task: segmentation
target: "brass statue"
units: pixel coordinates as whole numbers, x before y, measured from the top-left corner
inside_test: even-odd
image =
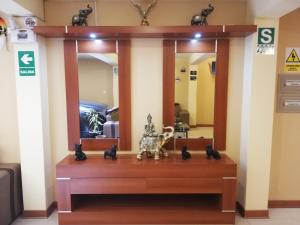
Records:
[[[157,0],[151,0],[153,1],[149,4],[147,6],[145,10],[142,8],[142,4],[137,2],[136,0],[131,0],[131,2],[138,10],[142,18],[141,25],[144,26],[149,26],[149,23],[147,18],[150,11],[156,4],[157,2]]]
[[[141,139],[139,143],[139,151],[137,155],[137,160],[142,160],[142,157],[145,152],[148,158],[154,158],[156,160],[160,159],[160,156],[167,157],[168,157],[168,154],[164,146],[174,135],[174,128],[172,127],[164,127],[163,130],[170,130],[161,134],[158,134],[155,130],[154,124],[151,122],[152,118],[150,114],[147,117],[147,122],[148,122],[145,126],[145,130]]]

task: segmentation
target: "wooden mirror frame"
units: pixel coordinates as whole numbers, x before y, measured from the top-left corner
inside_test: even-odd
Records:
[[[175,53],[207,53],[212,52],[216,53],[216,70],[215,87],[214,120],[214,138],[212,139],[199,138],[195,139],[174,139],[175,146],[168,146],[174,149],[181,149],[183,145],[187,145],[188,149],[193,150],[204,150],[206,145],[212,143],[217,150],[226,150],[226,133],[227,111],[228,66],[229,62],[229,39],[214,39],[212,40],[200,40],[196,42],[192,42],[189,40],[164,40],[163,43],[163,122],[164,126],[174,126],[175,121],[174,114],[175,90]]]
[[[110,148],[113,144],[117,144],[120,150],[131,150],[131,95],[130,62],[130,47],[131,43],[130,40],[113,40],[101,41],[101,44],[96,44],[94,40],[64,40],[65,77],[67,114],[68,136],[68,150],[75,150],[75,144],[82,143],[84,150],[102,150]],[[106,139],[84,138],[80,139],[79,93],[78,66],[77,52],[84,53],[90,52],[97,53],[118,53],[119,99],[119,116],[120,126],[119,128],[120,138],[116,139]]]

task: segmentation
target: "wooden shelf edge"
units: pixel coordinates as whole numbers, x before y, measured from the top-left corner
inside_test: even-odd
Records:
[[[34,28],[34,32],[39,35],[50,38],[55,38],[84,39],[90,39],[89,37],[90,33],[95,33],[99,38],[110,39],[120,39],[143,38],[154,38],[177,39],[189,39],[194,38],[195,33],[201,33],[203,38],[217,38],[240,37],[245,37],[251,34],[256,32],[258,26],[254,25],[211,25],[207,26],[139,26],[92,26],[84,27],[62,26],[37,26]]]

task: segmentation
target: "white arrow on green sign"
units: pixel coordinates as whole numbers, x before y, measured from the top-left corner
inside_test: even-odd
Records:
[[[35,76],[35,64],[34,51],[18,51],[19,72],[19,75],[22,76]]]

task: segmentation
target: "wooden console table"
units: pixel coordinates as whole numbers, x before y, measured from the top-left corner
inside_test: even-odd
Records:
[[[73,156],[69,155],[57,164],[56,171],[59,224],[168,224],[191,224],[208,223],[235,224],[236,180],[236,164],[224,154],[221,160],[207,160],[203,154],[193,155],[192,159],[185,161],[181,160],[181,156],[173,154],[168,158],[157,161],[144,159],[143,161],[138,161],[135,155],[119,155],[116,161],[104,160],[102,155],[93,156],[89,155],[87,161],[75,161]]]

